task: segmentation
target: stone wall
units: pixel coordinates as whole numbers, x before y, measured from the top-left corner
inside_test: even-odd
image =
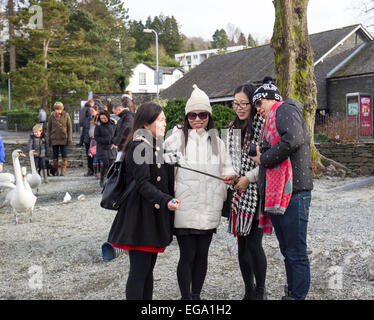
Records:
[[[321,154],[342,164],[346,166],[350,170],[349,175],[374,175],[374,141],[369,142],[349,143],[331,143],[333,142],[316,144],[317,149],[319,150]]]

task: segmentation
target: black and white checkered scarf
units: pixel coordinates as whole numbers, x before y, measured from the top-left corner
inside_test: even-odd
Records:
[[[247,236],[250,232],[253,220],[257,212],[258,196],[258,190],[257,183],[250,183],[247,189],[243,193],[234,189],[233,193],[231,211],[229,218],[229,226],[228,231],[236,236]],[[236,130],[232,127],[230,127],[228,133],[228,146],[234,169],[238,177],[245,176],[245,173],[255,168],[257,164],[251,160],[245,147],[242,147],[240,130]],[[252,139],[250,142],[257,145],[259,140],[262,129],[266,120],[256,113],[253,123],[254,134]]]

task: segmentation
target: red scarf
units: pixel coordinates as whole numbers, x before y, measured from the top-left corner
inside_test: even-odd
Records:
[[[292,194],[292,184],[293,176],[291,163],[289,157],[273,168],[266,169],[266,176],[265,199],[264,208],[265,214],[261,212],[260,216],[259,227],[262,228],[264,233],[272,233],[272,226],[267,214],[271,213],[274,214],[284,214],[290,201]],[[280,101],[273,105],[270,111],[265,124],[263,133],[263,137],[272,147],[281,140],[276,125],[276,112],[278,108],[284,101]]]

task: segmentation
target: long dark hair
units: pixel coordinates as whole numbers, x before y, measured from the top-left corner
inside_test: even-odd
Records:
[[[208,124],[205,130],[209,131],[211,135],[209,138],[211,142],[213,154],[216,155],[218,154],[218,142],[216,132],[215,130],[210,131],[211,129],[215,129],[214,121],[211,115],[211,114],[208,115],[209,119]],[[183,124],[180,128],[182,129],[184,135],[184,139],[182,142],[182,152],[185,153],[186,148],[188,141],[188,131],[192,129],[192,128],[189,123],[187,115],[186,115],[184,119],[184,123]]]
[[[124,144],[123,151],[126,152],[129,148],[133,140],[134,135],[137,130],[145,128],[144,127],[144,125],[149,125],[153,123],[157,118],[163,110],[160,106],[152,102],[149,102],[142,104],[138,109],[135,115],[134,120],[133,126]]]
[[[235,119],[233,120],[229,126],[229,127],[233,127],[235,129],[240,129],[241,131],[241,141],[243,145],[246,142],[245,137],[247,133],[247,138],[246,140],[252,140],[254,134],[253,125],[253,121],[255,116],[257,112],[256,108],[253,107],[252,102],[252,98],[254,93],[257,88],[257,87],[251,84],[243,84],[235,89],[233,95],[235,96],[237,93],[242,92],[247,96],[251,105],[251,109],[248,118],[244,120],[240,120],[238,116],[236,115]]]

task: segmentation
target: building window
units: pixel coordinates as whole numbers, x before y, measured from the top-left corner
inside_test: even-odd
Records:
[[[139,85],[146,85],[146,73],[144,72],[139,72]]]

